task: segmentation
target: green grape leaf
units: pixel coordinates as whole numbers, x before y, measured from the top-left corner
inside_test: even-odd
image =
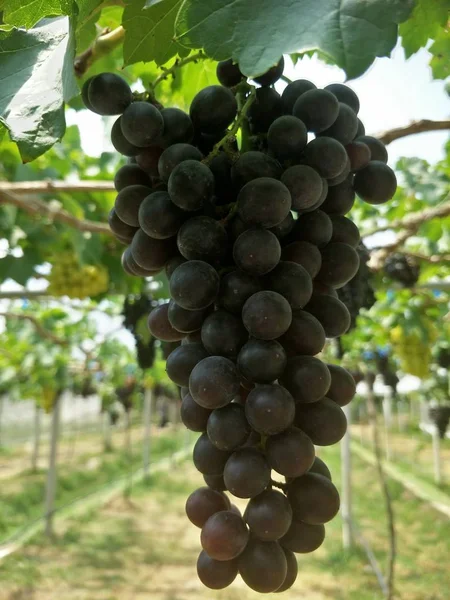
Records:
[[[12,279],[21,285],[25,285],[29,278],[31,278],[35,273],[34,269],[36,265],[36,259],[34,259],[28,254],[20,258],[16,258],[12,256],[5,256],[0,262],[0,283],[8,279]]]
[[[400,25],[399,32],[401,36],[401,41],[407,59],[421,48],[425,47],[429,39],[434,39],[441,27],[445,26],[448,18],[449,4],[448,0],[417,0],[415,7],[409,19]]]
[[[43,18],[48,17],[53,17],[73,14],[73,9],[75,5],[67,0],[10,0],[5,3],[3,19],[5,23],[19,28],[30,29]]]
[[[442,29],[438,34],[434,42],[429,49],[430,52],[433,56],[430,62],[430,66],[432,70],[433,77],[436,79],[445,79],[450,77],[450,30]]]
[[[377,56],[389,56],[397,41],[398,24],[408,17],[412,8],[412,0],[373,0],[362,2],[358,0],[321,0],[260,0],[255,11],[255,4],[246,0],[185,0],[181,7],[176,20],[176,40],[189,48],[203,48],[210,57],[216,60],[222,60],[230,58],[239,63],[242,72],[248,76],[260,75],[276,64],[282,54],[318,50],[344,69],[349,78],[354,78],[365,72]]]
[[[0,120],[8,128],[12,140],[16,142],[24,162],[29,162],[41,155],[63,136],[65,129],[64,102],[77,94],[78,90],[73,71],[74,41],[68,18],[63,17],[44,21],[39,27],[27,32],[23,30],[16,29],[8,35],[0,32]]]
[[[147,62],[154,61],[159,65],[163,65],[178,53],[183,57],[190,53],[174,40],[174,30],[176,17],[183,0],[163,0],[144,9],[144,0],[128,0],[123,15],[123,23],[126,33],[123,50],[125,65],[132,64],[141,61]]]

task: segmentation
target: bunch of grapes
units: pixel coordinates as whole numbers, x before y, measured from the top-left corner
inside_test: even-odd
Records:
[[[390,357],[388,353],[380,351],[375,353],[375,360],[378,371],[382,377],[385,385],[391,388],[395,396],[397,390],[397,386],[399,382],[399,379],[391,363]]]
[[[414,329],[408,331],[400,326],[392,328],[390,336],[394,350],[400,361],[400,365],[403,372],[424,379],[429,376],[432,357],[432,342],[437,338],[437,333],[431,323],[427,323],[422,332]]]
[[[346,284],[338,290],[338,297],[345,305],[349,311],[351,318],[350,330],[356,328],[356,320],[362,308],[369,309],[374,305],[376,301],[374,289],[371,283],[371,273],[367,264],[370,257],[369,252],[362,242],[356,248],[360,261],[358,270],[354,277]]]
[[[89,297],[94,297],[107,291],[109,287],[109,278],[107,270],[103,267],[94,265],[81,265],[75,253],[71,252],[66,252],[56,256],[53,260],[52,269],[48,278],[49,282],[48,292],[52,295],[57,296],[65,296],[82,299]]]
[[[396,253],[386,259],[384,267],[384,271],[386,275],[406,288],[411,288],[417,283],[420,273],[420,269],[418,263],[411,257]]]
[[[244,80],[238,66],[227,60],[218,64],[217,73],[221,85],[208,86],[196,95],[187,114],[175,108],[162,108],[154,102],[135,101],[127,84],[114,74],[96,75],[82,91],[89,108],[102,114],[120,114],[111,132],[114,146],[133,161],[121,168],[115,178],[118,195],[110,217],[111,230],[128,245],[122,257],[125,271],[143,277],[165,270],[169,283],[171,300],[158,306],[148,315],[151,334],[173,348],[166,361],[167,374],[181,389],[181,417],[187,428],[200,433],[193,452],[194,465],[203,474],[206,485],[193,492],[186,504],[187,517],[200,528],[202,549],[197,566],[198,576],[207,587],[218,589],[229,585],[239,573],[249,587],[261,593],[287,590],[297,578],[296,554],[315,551],[325,539],[325,525],[339,511],[339,495],[327,467],[315,454],[315,447],[338,443],[347,429],[343,408],[356,392],[352,375],[339,366],[325,364],[317,358],[328,338],[340,336],[350,328],[351,316],[336,292],[354,278],[359,269],[359,230],[346,215],[354,204],[356,194],[367,203],[382,204],[395,194],[396,178],[387,163],[387,149],[376,139],[366,135],[358,117],[359,101],[353,90],[339,83],[320,89],[304,79],[289,84],[281,96],[272,86],[282,75],[284,59],[256,80],[256,90]],[[225,492],[249,501],[243,516]],[[243,144],[239,152],[233,134],[241,126]]]
[[[445,369],[449,369],[450,367],[450,348],[445,346],[440,346],[442,347],[438,348],[437,355],[437,362],[440,367]]]
[[[124,317],[124,325],[133,335],[135,339],[137,358],[137,362],[140,368],[147,369],[153,365],[156,353],[155,338],[149,334],[147,326],[147,319],[149,311],[152,309],[152,300],[147,294],[129,296],[125,298],[123,309],[122,313]]]
[[[444,440],[446,433],[450,420],[450,406],[441,406],[429,407],[429,415],[431,419],[436,426],[438,430],[440,438]]]

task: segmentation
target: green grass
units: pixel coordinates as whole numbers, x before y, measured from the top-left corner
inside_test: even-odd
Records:
[[[133,448],[131,458],[122,450],[100,455],[98,464],[92,469],[87,469],[81,464],[71,466],[65,465],[59,470],[56,503],[57,509],[83,496],[87,495],[116,480],[128,476],[142,466],[142,444],[136,444]],[[9,537],[41,517],[43,513],[43,502],[45,491],[46,473],[42,471],[35,473],[27,471],[13,478],[11,482],[13,486],[10,492],[0,489],[0,543],[6,541]],[[156,461],[165,456],[169,456],[178,449],[182,447],[184,432],[176,432],[155,437],[152,442],[151,457],[152,461]]]

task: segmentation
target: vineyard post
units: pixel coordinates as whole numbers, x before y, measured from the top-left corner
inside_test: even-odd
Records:
[[[32,471],[37,471],[38,467],[40,450],[41,426],[41,409],[37,402],[35,404],[34,421],[34,436],[33,445],[32,458],[31,465]]]
[[[434,478],[437,485],[440,485],[442,482],[441,455],[440,448],[440,439],[438,427],[434,424],[432,432],[433,457],[434,471]]]
[[[382,404],[384,421],[384,428],[385,450],[386,460],[390,461],[392,457],[392,453],[391,449],[389,432],[392,426],[392,395],[390,389],[387,389],[385,392]]]
[[[0,450],[2,447],[2,424],[3,420],[4,404],[4,395],[0,393]]]
[[[104,452],[112,452],[112,434],[111,417],[107,409],[103,414],[103,448]]]
[[[343,545],[344,549],[350,549],[352,545],[352,499],[351,476],[351,412],[350,405],[343,407],[347,422],[347,431],[341,442],[341,475],[342,485],[341,512],[343,521],[342,532]]]
[[[144,404],[143,411],[144,427],[143,450],[143,468],[144,480],[148,480],[150,473],[151,442],[151,427],[152,405],[153,396],[151,387],[146,387],[144,393]]]
[[[50,447],[49,458],[49,462],[46,485],[45,502],[45,534],[49,537],[53,537],[53,522],[57,481],[57,456],[60,422],[61,398],[61,392],[58,390],[55,400],[52,413]]]

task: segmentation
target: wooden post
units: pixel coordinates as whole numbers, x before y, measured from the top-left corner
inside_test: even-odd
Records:
[[[45,506],[45,534],[49,537],[53,536],[53,520],[54,514],[57,479],[57,454],[60,422],[61,394],[59,391],[56,396],[53,408],[52,416],[50,445],[49,462],[46,485]]]
[[[110,412],[106,410],[103,414],[103,448],[104,452],[112,452],[112,434],[111,417]]]
[[[382,405],[383,409],[384,424],[384,428],[385,450],[386,460],[390,461],[392,456],[389,435],[389,430],[391,429],[392,421],[392,397],[390,392],[386,391],[384,396]]]
[[[2,394],[0,394],[0,448],[2,448],[2,424],[3,418],[4,400],[4,395]]]
[[[151,442],[151,427],[152,405],[152,396],[153,396],[151,388],[146,388],[144,394],[143,418],[144,422],[143,454],[143,471],[145,480],[149,480],[150,470]]]
[[[348,550],[352,545],[352,509],[351,476],[351,433],[350,429],[351,421],[351,410],[349,405],[342,407],[347,419],[347,431],[341,442],[341,492],[341,512],[343,521],[342,530],[343,547]]]
[[[34,472],[38,469],[39,461],[40,448],[41,420],[41,409],[39,405],[35,402],[34,425],[34,439],[32,457],[32,462],[31,467]]]
[[[440,441],[439,432],[437,426],[434,426],[432,435],[433,451],[434,473],[434,477],[436,484],[440,485],[442,482],[441,457],[440,448]]]
[[[364,432],[363,428],[364,424],[363,422],[364,408],[362,403],[361,403],[358,410],[359,412],[359,424],[360,442],[362,446],[364,442]]]

